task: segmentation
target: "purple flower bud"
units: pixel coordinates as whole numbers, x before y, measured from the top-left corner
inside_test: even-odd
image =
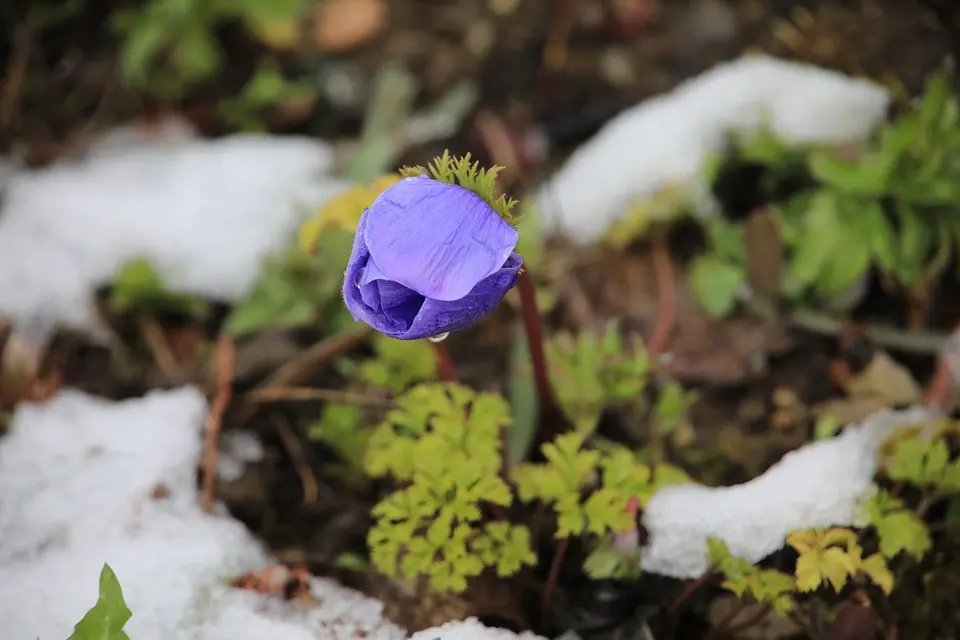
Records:
[[[347,307],[354,318],[393,338],[408,340],[430,337],[471,326],[493,311],[516,282],[523,260],[514,250],[518,240],[518,232],[478,195],[465,188],[424,177],[410,177],[386,188],[360,219],[344,281],[343,293]]]

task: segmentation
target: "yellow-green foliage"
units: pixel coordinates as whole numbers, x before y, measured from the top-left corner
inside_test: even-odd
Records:
[[[615,324],[610,324],[602,335],[585,332],[575,335],[563,333],[555,336],[548,342],[546,349],[551,368],[551,378],[562,408],[574,423],[579,432],[589,434],[595,429],[603,410],[608,404],[626,401],[636,401],[646,386],[650,369],[650,362],[645,350],[639,345],[631,349],[624,345]]]
[[[402,341],[378,334],[373,338],[374,357],[365,360],[358,364],[351,361],[344,361],[340,367],[341,371],[358,382],[370,386],[389,390],[395,394],[401,393],[417,383],[435,380],[437,376],[437,361],[429,343],[425,341]]]
[[[418,385],[397,400],[397,406],[371,436],[366,457],[367,472],[374,477],[390,475],[405,485],[377,504],[372,511],[377,521],[367,537],[374,565],[387,575],[428,576],[431,586],[437,590],[459,592],[467,588],[467,579],[480,574],[488,566],[504,577],[535,561],[526,527],[503,522],[481,523],[484,504],[506,507],[513,501],[510,488],[501,478],[501,430],[510,425],[510,409],[499,395],[476,392],[458,383]]]
[[[818,529],[792,532],[786,542],[799,553],[794,575],[771,569],[762,569],[741,558],[732,556],[726,544],[719,540],[708,540],[708,553],[712,567],[723,576],[722,586],[739,597],[747,596],[758,602],[768,604],[779,615],[784,616],[797,609],[796,594],[818,590],[822,586],[830,586],[838,593],[852,579],[866,578],[888,593],[892,590],[894,578],[882,554],[876,552],[865,559],[856,532],[845,528],[835,528],[827,530]]]
[[[300,227],[298,233],[298,243],[301,250],[308,252],[316,252],[318,240],[325,231],[336,228],[355,233],[364,210],[370,207],[383,191],[399,181],[401,177],[396,174],[387,174],[367,185],[357,185],[330,199],[315,216],[304,222]]]
[[[874,553],[865,559],[856,532],[845,528],[835,528],[827,530],[820,529],[794,532],[787,537],[787,543],[799,553],[795,571],[796,584],[799,591],[804,592],[814,591],[822,585],[831,585],[838,594],[849,580],[861,575],[867,578],[882,589],[887,594],[893,589],[893,575],[888,568],[883,553]]]
[[[711,540],[708,545],[712,566],[726,577],[723,586],[739,596],[748,595],[758,601],[771,604],[778,613],[785,614],[797,606],[794,595],[827,587],[838,593],[849,583],[872,582],[888,595],[894,589],[896,577],[888,562],[905,553],[918,562],[932,549],[932,542],[929,530],[922,517],[926,507],[934,501],[956,494],[960,488],[960,462],[952,460],[944,436],[953,434],[959,429],[955,422],[944,422],[931,429],[903,429],[894,434],[882,448],[881,474],[900,483],[913,485],[922,490],[920,503],[913,509],[886,490],[877,489],[862,505],[869,534],[876,534],[876,551],[865,557],[860,534],[848,528],[817,529],[791,532],[786,541],[798,554],[794,576],[775,571],[758,569],[745,560],[731,557],[728,549],[721,541]]]
[[[893,558],[903,551],[917,559],[921,558],[930,550],[932,543],[927,526],[915,512],[906,508],[903,502],[884,491],[879,491],[864,505],[871,525],[876,529],[879,540],[879,550],[886,558]]]
[[[663,485],[685,482],[688,478],[680,469],[667,465],[659,465],[652,479],[650,468],[638,460],[634,453],[623,447],[615,446],[604,452],[584,448],[585,435],[573,431],[558,437],[555,442],[543,445],[545,463],[527,463],[515,466],[512,473],[519,497],[524,502],[539,501],[552,507],[557,512],[557,538],[590,534],[596,538],[596,547],[584,566],[588,574],[595,578],[628,575],[630,567],[639,568],[638,559],[628,550],[624,553],[617,553],[605,538],[612,534],[617,535],[634,530],[636,525],[628,509],[629,500],[636,497],[641,507]]]
[[[547,344],[547,353],[551,368],[551,380],[557,393],[561,407],[581,434],[590,434],[595,430],[605,406],[621,404],[643,407],[643,393],[653,373],[650,360],[642,344],[625,345],[615,323],[611,323],[601,335],[585,332],[575,335],[564,333],[555,335]],[[686,391],[679,385],[671,381],[662,386],[651,418],[658,433],[669,433],[675,429],[696,397],[694,393]]]
[[[894,480],[907,482],[932,492],[938,496],[960,492],[960,460],[950,460],[950,455],[946,441],[942,436],[958,429],[951,423],[944,423],[927,438],[914,430],[895,435],[886,445],[888,454],[885,458],[883,466],[886,475]]]
[[[348,359],[339,360],[337,367],[354,385],[367,389],[371,388],[387,390],[394,395],[401,394],[415,384],[437,379],[437,362],[429,344],[424,341],[401,341],[377,333],[372,340],[374,357],[358,362]],[[375,420],[364,420],[364,410],[353,404],[331,404],[325,406],[318,421],[310,425],[308,432],[311,438],[325,442],[332,447],[346,463],[351,474],[363,469],[363,462],[372,432],[371,423]]]
[[[561,538],[586,533],[600,535],[625,531],[635,526],[627,510],[628,500],[633,497],[643,506],[659,487],[686,481],[687,477],[680,469],[665,464],[658,466],[654,482],[648,466],[639,461],[634,453],[623,447],[615,447],[606,452],[584,448],[584,434],[572,432],[558,437],[555,442],[543,445],[545,463],[524,463],[515,467],[512,474],[520,499],[526,502],[537,500],[554,507],[558,515],[557,537]],[[585,501],[581,498],[586,489],[593,489]]]
[[[470,161],[472,157],[469,153],[460,158],[453,158],[447,150],[426,167],[418,166],[401,168],[400,172],[404,177],[427,176],[444,183],[458,185],[475,193],[485,200],[503,219],[514,225],[518,224],[521,218],[512,213],[517,201],[503,194],[497,195],[496,180],[503,168],[495,165],[489,168],[480,168],[479,163]]]
[[[772,569],[760,569],[744,559],[732,556],[726,544],[719,540],[708,540],[707,546],[711,565],[724,577],[722,586],[740,597],[749,596],[758,602],[769,604],[778,615],[786,615],[794,609],[795,605],[792,595],[796,589],[795,579],[788,574]]]

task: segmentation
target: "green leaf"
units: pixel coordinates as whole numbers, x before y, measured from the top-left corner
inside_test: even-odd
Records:
[[[894,165],[895,157],[884,154],[866,152],[858,161],[850,162],[840,159],[833,152],[821,151],[811,154],[809,161],[809,170],[818,180],[838,190],[854,194],[878,196],[884,193],[890,181]]]
[[[640,344],[631,348],[623,343],[617,326],[611,322],[601,336],[589,331],[575,336],[565,333],[555,335],[546,345],[551,379],[560,401],[561,407],[581,433],[588,434],[595,429],[602,411],[608,404],[633,401],[645,387],[650,366],[649,358]]]
[[[99,580],[99,596],[97,602],[75,626],[69,640],[129,640],[123,628],[132,615],[124,600],[122,590],[118,580],[112,569],[104,563]]]
[[[506,444],[508,462],[512,467],[525,459],[534,441],[539,417],[539,403],[536,384],[533,378],[526,333],[522,325],[518,324],[514,330],[514,337],[510,352],[510,367],[507,382],[507,393],[512,413],[513,427],[508,431]]]
[[[209,311],[209,305],[202,297],[172,292],[168,289],[150,263],[144,259],[137,259],[126,264],[113,279],[108,304],[114,311],[123,312],[138,310],[157,312],[175,312],[184,313],[196,318],[203,318]]]
[[[794,249],[790,265],[790,274],[799,282],[806,285],[814,285],[827,265],[841,247],[844,233],[840,218],[838,194],[825,190],[819,190],[809,199],[809,206],[803,215],[803,231]]]
[[[281,255],[269,257],[264,262],[260,278],[251,293],[234,307],[225,323],[225,330],[235,337],[266,329],[288,329],[318,324],[330,335],[351,326],[353,322],[346,311],[341,298],[342,275],[348,261],[354,233],[338,228],[328,228],[318,236],[316,253],[312,254],[295,247]]]
[[[689,285],[693,294],[707,312],[714,317],[723,317],[727,315],[734,309],[740,289],[746,281],[746,270],[710,255],[704,255],[695,257],[692,263],[689,278]]]
[[[196,21],[191,21],[183,24],[179,39],[171,54],[171,63],[173,67],[180,75],[180,79],[184,85],[189,86],[205,81],[215,75],[222,65],[222,53],[217,42],[208,26]]]
[[[882,554],[876,553],[865,559],[863,559],[859,566],[859,571],[869,577],[872,582],[881,588],[884,593],[889,595],[892,591],[894,583],[894,576],[888,567],[886,560]]]
[[[661,434],[672,434],[682,422],[684,417],[698,397],[696,392],[688,392],[680,385],[674,381],[670,381],[661,388],[655,407],[655,412],[658,419],[658,429]]]
[[[936,484],[947,467],[949,452],[946,444],[943,439],[927,441],[915,437],[901,440],[896,444],[893,454],[886,461],[886,470],[889,476],[896,480],[904,480],[922,486]]]
[[[890,221],[886,216],[879,201],[869,200],[862,203],[862,208],[859,213],[862,217],[862,225],[867,231],[867,244],[873,260],[885,273],[892,273],[896,268],[898,258],[897,235]]]
[[[899,245],[899,255],[896,270],[896,277],[905,285],[917,284],[921,278],[926,261],[932,250],[934,242],[934,228],[923,217],[918,209],[901,201],[897,209],[898,218],[900,222]]]
[[[404,341],[377,334],[372,343],[375,353],[374,357],[364,361],[358,366],[349,367],[345,364],[340,367],[341,371],[349,377],[374,387],[386,389],[395,394],[403,393],[415,384],[431,381],[437,378],[437,361],[432,349],[427,341]]]

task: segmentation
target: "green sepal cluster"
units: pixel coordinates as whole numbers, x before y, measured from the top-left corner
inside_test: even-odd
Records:
[[[521,217],[512,213],[518,201],[503,194],[497,195],[496,180],[504,168],[497,165],[482,169],[477,161],[471,162],[471,157],[469,153],[459,158],[452,157],[446,149],[442,155],[436,158],[425,167],[421,166],[406,167],[400,168],[400,174],[405,177],[425,176],[449,184],[458,185],[478,195],[507,222],[514,226],[520,223]]]

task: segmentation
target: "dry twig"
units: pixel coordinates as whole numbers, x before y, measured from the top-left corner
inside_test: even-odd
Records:
[[[214,358],[216,374],[216,394],[205,424],[205,444],[203,460],[202,498],[204,509],[210,513],[213,507],[215,483],[219,458],[219,436],[221,431],[223,415],[231,396],[231,387],[234,371],[236,349],[232,338],[222,334],[218,340]]]
[[[293,463],[303,489],[303,505],[308,506],[314,505],[317,501],[319,492],[319,484],[308,460],[303,446],[294,429],[286,419],[279,415],[273,415],[273,421],[282,442]]]

